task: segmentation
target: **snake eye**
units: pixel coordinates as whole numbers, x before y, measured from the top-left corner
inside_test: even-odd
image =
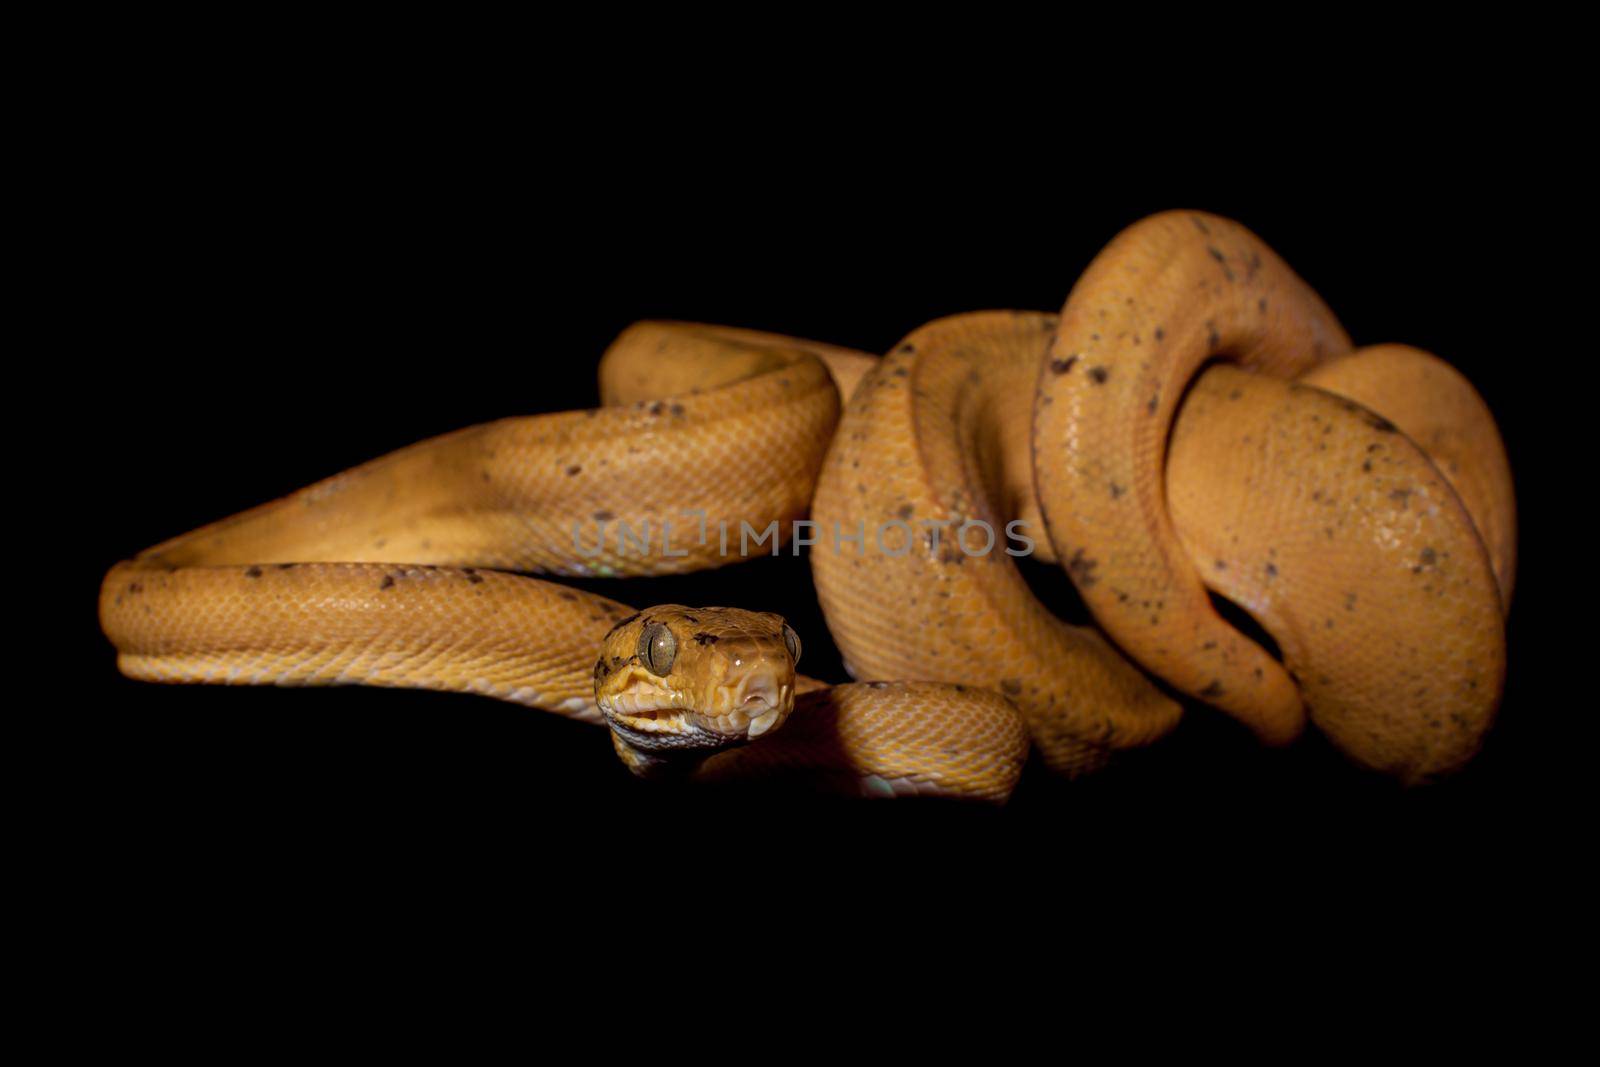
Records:
[[[652,623],[643,628],[636,651],[640,659],[650,671],[659,676],[666,676],[670,671],[675,658],[677,647],[676,637],[666,625],[659,623]]]
[[[783,628],[783,636],[785,644],[793,663],[798,664],[801,654],[801,644],[798,635],[789,625],[785,624]]]

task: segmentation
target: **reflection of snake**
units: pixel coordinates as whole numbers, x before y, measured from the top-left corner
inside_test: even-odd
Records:
[[[1514,543],[1509,473],[1488,411],[1462,378],[1429,355],[1393,346],[1350,354],[1341,329],[1313,294],[1248,231],[1214,216],[1171,212],[1134,225],[1093,262],[1058,319],[1037,313],[979,313],[929,323],[883,359],[748,331],[647,322],[626,330],[601,361],[602,409],[491,422],[421,443],[149,550],[106,575],[100,613],[125,673],[144,680],[403,686],[477,692],[611,724],[616,749],[636,772],[731,778],[792,772],[871,793],[938,793],[1004,799],[1018,778],[1030,736],[1047,764],[1072,774],[1170,730],[1179,706],[1117,651],[1181,691],[1224,708],[1271,742],[1290,740],[1309,717],[1354,759],[1412,781],[1451,770],[1471,756],[1494,715],[1504,669],[1502,611],[1510,592]],[[855,677],[921,681],[826,686],[794,674],[800,639],[776,616],[733,610],[662,606],[639,613],[604,598],[503,570],[618,576],[683,572],[726,563],[775,522],[782,539],[810,509],[813,571],[829,627]],[[1017,530],[1044,560],[1060,560],[1109,638],[1060,623],[1031,595],[1007,550]],[[1206,590],[1244,607],[1278,643],[1282,664],[1217,616]],[[1262,373],[1201,364],[1220,355]]]

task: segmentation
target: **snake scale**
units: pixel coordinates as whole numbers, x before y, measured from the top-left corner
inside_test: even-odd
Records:
[[[500,420],[424,441],[144,551],[105,575],[99,613],[124,675],[148,681],[294,685],[359,684],[474,692],[607,725],[620,758],[638,774],[716,780],[786,778],[863,795],[940,795],[1004,801],[1033,749],[1050,769],[1075,776],[1171,731],[1185,696],[1236,717],[1269,745],[1290,742],[1312,723],[1354,761],[1412,783],[1447,775],[1473,756],[1495,716],[1505,672],[1504,616],[1514,582],[1515,518],[1509,467],[1490,412],[1465,379],[1435,356],[1397,344],[1355,349],[1329,309],[1270,249],[1237,222],[1184,210],[1144,218],[1115,237],[1074,286],[1059,314],[1001,310],[951,316],[920,327],[884,356],[726,326],[642,321],[622,333],[600,360],[600,408]],[[527,574],[622,576],[692,572],[767,553],[798,538],[808,545],[819,602],[854,683],[832,686],[797,673],[803,639],[778,615],[732,608],[661,605],[643,610]],[[1069,627],[1033,596],[1014,557],[1027,554],[1064,567],[1097,625]],[[1228,624],[1212,598],[1236,603],[1277,643],[1276,655]]]

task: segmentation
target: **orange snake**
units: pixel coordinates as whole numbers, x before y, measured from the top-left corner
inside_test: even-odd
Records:
[[[1080,774],[1173,728],[1180,705],[1143,671],[1242,720],[1270,744],[1294,739],[1308,718],[1354,760],[1412,782],[1450,772],[1472,756],[1493,719],[1504,675],[1503,612],[1513,584],[1514,517],[1508,466],[1488,410],[1462,377],[1433,356],[1396,345],[1355,351],[1321,300],[1249,231],[1217,216],[1171,211],[1130,226],[1088,267],[1059,315],[985,311],[926,324],[884,358],[747,330],[646,322],[624,331],[601,360],[601,409],[500,420],[420,443],[145,551],[106,574],[99,613],[125,675],[152,681],[403,686],[474,692],[609,724],[619,753],[635,771],[733,779],[788,774],[866,794],[942,794],[1003,801],[1018,780],[1030,743],[1053,770]],[[820,603],[856,684],[831,687],[795,674],[800,639],[776,615],[670,605],[646,610],[509,571],[618,576],[688,572],[731,562],[774,523],[781,543],[805,529]],[[1031,594],[1006,547],[1062,563],[1103,631],[1064,625]],[[1209,593],[1241,605],[1280,646],[1282,663],[1221,619]]]

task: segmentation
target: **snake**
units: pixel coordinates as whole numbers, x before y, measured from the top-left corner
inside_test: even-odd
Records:
[[[100,621],[128,678],[171,683],[392,686],[475,693],[606,726],[621,762],[639,776],[713,782],[783,781],[861,796],[942,796],[1004,803],[1034,752],[1049,770],[1076,777],[1171,733],[1188,700],[1233,716],[1269,746],[1289,743],[1312,724],[1356,763],[1413,784],[1452,774],[1472,758],[1495,719],[1505,675],[1504,621],[1515,573],[1515,513],[1508,462],[1490,411],[1467,380],[1437,356],[1399,344],[1356,348],[1316,293],[1244,225],[1201,211],[1169,211],[1133,223],[1092,260],[1057,314],[1026,310],[961,313],[920,326],[884,356],[749,329],[651,320],[624,329],[599,361],[600,407],[496,420],[420,442],[147,549],[112,567],[101,582]],[[802,638],[779,614],[724,606],[632,606],[558,580],[691,573],[806,544],[819,604],[852,681],[833,684],[799,674]],[[1094,625],[1068,625],[1030,590],[1021,556],[1063,568]],[[1275,648],[1229,623],[1222,601],[1246,612]]]

